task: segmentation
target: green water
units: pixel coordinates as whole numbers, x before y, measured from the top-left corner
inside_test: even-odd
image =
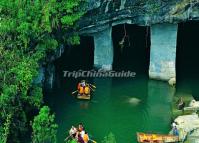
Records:
[[[110,131],[114,134],[118,143],[136,143],[136,132],[162,133],[166,133],[170,130],[171,116],[171,103],[174,91],[174,88],[169,87],[168,84],[160,81],[151,81],[146,78],[140,77],[141,78],[129,79],[123,79],[103,78],[93,79],[93,83],[97,86],[96,90],[91,101],[82,101],[78,100],[71,95],[71,91],[75,90],[76,82],[72,79],[66,80],[65,85],[61,88],[56,90],[49,96],[48,103],[56,115],[56,121],[59,125],[57,139],[58,139],[58,143],[62,143],[64,139],[68,134],[68,129],[73,125],[77,125],[81,122],[84,124],[85,128],[94,140],[100,142]],[[135,103],[135,98],[140,100],[140,103]]]
[[[59,79],[64,81],[62,81],[55,84],[61,88],[56,88],[52,93],[46,95],[46,104],[50,106],[52,110],[56,115],[56,121],[59,125],[57,138],[59,143],[63,143],[64,138],[68,135],[68,131],[72,125],[78,125],[81,121],[90,135],[95,140],[99,142],[111,131],[116,137],[117,143],[136,143],[136,132],[162,133],[167,134],[170,129],[171,120],[172,100],[173,96],[194,96],[195,100],[199,100],[199,81],[198,50],[195,46],[198,42],[197,36],[192,36],[198,34],[198,24],[191,25],[182,23],[179,27],[177,45],[176,69],[177,81],[178,81],[176,89],[169,86],[168,83],[159,81],[148,80],[148,78],[138,76],[132,79],[120,79],[106,78],[91,79],[89,80],[97,86],[96,90],[91,101],[81,101],[72,96],[71,92],[75,90],[78,80],[74,79]],[[149,56],[149,50],[150,42],[146,43],[146,29],[143,27],[134,27],[132,34],[134,33],[132,41],[131,48],[124,49],[123,53],[116,53],[121,51],[116,47],[121,35],[122,38],[123,25],[121,30],[116,28],[115,35],[113,32],[114,58],[115,56],[113,67],[130,69],[137,73],[145,71],[145,76],[148,72]],[[93,56],[94,44],[92,38],[84,37],[80,39],[80,45],[74,48],[65,50],[61,58],[57,59],[55,63],[56,67],[56,76],[62,75],[64,69],[72,71],[81,69],[84,70],[92,69],[94,54]],[[141,100],[137,105],[133,102],[135,98]]]

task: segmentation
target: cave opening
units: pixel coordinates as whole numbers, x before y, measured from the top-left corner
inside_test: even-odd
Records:
[[[199,79],[199,58],[198,54],[199,52],[198,41],[199,25],[199,21],[189,21],[187,22],[179,23],[178,26],[178,31],[177,46],[176,65],[176,70],[177,86],[184,86],[184,85],[188,86],[190,91],[195,98],[199,99],[199,89],[198,91],[199,85],[198,83]],[[184,88],[185,90],[187,89],[185,88]]]
[[[146,75],[148,76],[149,65],[150,61],[150,28],[145,26],[140,26],[132,24],[118,24],[120,25],[113,26],[112,29],[112,37],[114,50],[113,67],[114,70],[129,70],[134,72],[138,75]]]
[[[73,72],[71,71],[86,70],[90,70],[93,68],[94,60],[94,40],[92,36],[80,36],[80,44],[78,45],[68,46],[68,44],[65,48],[65,49],[60,58],[59,58],[54,62],[55,68],[55,86],[57,86],[59,87],[67,83],[70,83],[66,81],[72,80],[70,81],[73,83],[72,81],[81,80],[79,79],[73,78],[69,78],[62,76],[64,75],[63,71],[68,71]]]

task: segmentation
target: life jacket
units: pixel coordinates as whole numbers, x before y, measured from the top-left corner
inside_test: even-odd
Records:
[[[90,89],[87,85],[84,90],[85,95],[86,94],[90,94]]]
[[[157,136],[158,135],[152,135],[152,140],[156,141],[158,139]]]
[[[81,94],[85,93],[84,92],[84,88],[81,86],[80,85],[79,92]]]
[[[88,143],[89,139],[89,138],[88,134],[84,134],[83,139],[85,143]]]

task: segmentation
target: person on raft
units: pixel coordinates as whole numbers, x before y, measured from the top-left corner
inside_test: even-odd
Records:
[[[85,80],[83,80],[79,83],[78,84],[77,88],[80,95],[85,95],[89,96],[90,94],[90,89],[89,84],[87,84]]]
[[[89,141],[89,137],[87,132],[86,131],[83,137],[84,143],[88,143]]]
[[[174,136],[179,136],[179,132],[177,128],[177,126],[174,126],[172,130]]]
[[[80,132],[84,130],[83,124],[81,123],[79,123],[78,128],[79,133]]]
[[[184,102],[182,97],[180,97],[179,101],[178,99],[178,104],[177,105],[179,110],[183,110],[185,106],[185,102]]]
[[[74,126],[72,126],[69,132],[69,135],[73,138],[77,137],[76,136],[77,130]]]
[[[69,132],[69,136],[70,136],[72,140],[76,140],[76,142],[81,143],[88,143],[89,142],[89,138],[88,134],[85,130],[82,123],[79,123],[78,128],[74,128],[76,127],[72,126]]]

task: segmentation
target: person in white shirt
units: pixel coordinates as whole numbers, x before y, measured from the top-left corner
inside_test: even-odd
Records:
[[[77,129],[73,126],[72,126],[69,132],[69,135],[75,137],[77,132]]]

